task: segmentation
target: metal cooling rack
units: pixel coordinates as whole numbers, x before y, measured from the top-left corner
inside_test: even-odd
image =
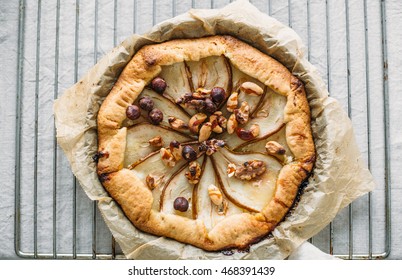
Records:
[[[177,0],[159,1],[111,1],[92,0],[50,1],[41,0],[31,1],[20,0],[19,9],[17,76],[16,166],[15,181],[15,251],[18,256],[26,258],[109,259],[124,259],[121,251],[101,219],[96,203],[88,199],[69,170],[68,164],[56,142],[53,120],[45,117],[40,105],[58,98],[58,94],[75,82],[98,58],[131,33],[142,33],[160,21],[192,8],[219,8],[233,1],[181,1]],[[302,37],[307,46],[309,60],[319,65],[331,93],[340,76],[347,88],[336,96],[343,102],[353,122],[354,116],[352,85],[355,73],[351,67],[351,36],[359,27],[364,35],[363,51],[364,55],[364,114],[365,132],[358,138],[371,171],[383,179],[376,191],[361,198],[342,211],[329,226],[309,241],[322,250],[345,259],[382,259],[387,257],[391,251],[390,166],[389,100],[387,58],[386,1],[356,1],[362,8],[362,26],[350,25],[352,12],[350,0],[338,1],[278,1],[251,1],[258,8],[294,28]],[[333,53],[337,48],[332,29],[336,9],[343,11],[337,18],[337,22],[343,22],[343,34],[345,42],[346,63],[340,65]],[[44,53],[52,52],[52,69],[44,69],[53,73],[51,86],[43,89],[44,80],[43,75]],[[380,41],[376,56],[377,61],[373,61],[372,56],[370,28],[379,30]],[[108,22],[113,42],[108,46],[104,46],[100,39],[104,26],[101,22]],[[66,59],[61,51],[67,45],[61,43],[65,29],[70,29],[70,59]],[[383,78],[374,84],[370,82],[372,65],[379,61],[381,66],[379,71]],[[326,45],[325,56],[314,55],[315,40],[324,40]],[[119,25],[123,11],[132,17],[132,26],[123,28]],[[312,21],[311,13],[323,12],[324,21],[319,29]],[[373,110],[372,101],[378,88],[380,93],[381,101],[376,100],[376,109],[380,103],[380,109]],[[379,16],[377,21],[371,22],[368,13],[375,8]],[[110,9],[110,18],[98,17],[101,9]],[[35,42],[27,42],[27,32],[36,34]],[[82,47],[84,41],[88,44],[88,36],[92,41],[90,50]],[[50,130],[43,130],[42,125],[48,121],[52,126]],[[64,72],[73,74],[65,84],[60,81],[66,78]],[[382,160],[382,167],[373,166],[373,160]],[[305,26],[300,26],[300,15],[304,16]],[[36,74],[28,79],[27,68]],[[34,108],[33,116],[28,114],[26,108]],[[378,118],[381,122],[380,129],[374,123]],[[373,143],[374,133],[377,140],[375,150]],[[318,57],[325,57],[324,66]],[[49,6],[54,8],[52,13],[47,12]],[[160,6],[169,7],[161,11]],[[33,164],[25,158],[33,159]],[[89,25],[92,31],[87,31]]]

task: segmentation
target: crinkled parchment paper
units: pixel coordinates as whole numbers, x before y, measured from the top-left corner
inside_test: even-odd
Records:
[[[154,26],[150,32],[142,36],[134,35],[126,40],[100,60],[80,81],[65,92],[54,104],[58,142],[70,161],[72,170],[89,197],[93,200],[97,200],[99,208],[108,226],[127,258],[146,259],[284,259],[296,248],[306,240],[319,232],[334,218],[339,211],[355,199],[374,189],[374,181],[362,159],[356,143],[351,122],[337,101],[329,97],[326,87],[314,66],[307,61],[304,54],[305,50],[300,38],[294,31],[258,10],[246,0],[239,0],[221,9],[207,10],[193,10]],[[209,252],[162,237],[157,237],[137,230],[125,216],[119,207],[102,187],[96,175],[96,166],[92,159],[97,150],[96,116],[102,102],[108,94],[119,74],[136,51],[144,45],[176,38],[190,38],[206,36],[216,34],[229,34],[245,41],[267,54],[277,59],[304,82],[312,114],[312,128],[318,157],[314,171],[299,202],[290,215],[272,232],[272,236],[253,245],[248,252],[237,252],[228,256],[218,252]]]

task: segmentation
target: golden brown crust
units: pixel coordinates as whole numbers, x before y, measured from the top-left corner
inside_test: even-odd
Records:
[[[150,190],[131,172],[127,169],[122,169],[118,171],[110,174],[103,179],[103,185],[111,196],[122,208],[127,217],[135,224],[142,224],[148,222],[153,198]]]
[[[98,150],[103,156],[99,158],[97,169],[99,174],[110,173],[122,169],[123,165],[124,157],[124,153],[126,146],[127,127],[122,128],[117,130],[116,134],[110,136],[109,140],[104,142],[106,144],[103,146],[99,146]]]
[[[190,40],[180,39],[143,47],[127,65],[99,111],[98,120],[99,151],[110,155],[99,159],[98,174],[108,173],[103,183],[106,189],[122,208],[124,212],[133,224],[140,229],[156,235],[165,236],[208,250],[219,250],[231,247],[245,247],[270,232],[284,217],[293,203],[300,185],[314,166],[315,150],[310,125],[310,112],[303,84],[280,63],[245,43],[230,36],[214,36]],[[122,167],[124,156],[126,130],[122,127],[127,106],[132,104],[148,83],[161,72],[161,67],[184,61],[197,61],[204,57],[225,55],[238,69],[263,83],[279,94],[288,97],[284,113],[284,120],[286,124],[286,137],[289,148],[295,157],[293,162],[284,166],[279,174],[273,199],[257,214],[238,214],[227,217],[208,231],[202,222],[152,210],[153,199],[151,191],[130,171]]]
[[[276,225],[283,218],[288,211],[292,205],[297,194],[300,184],[307,176],[306,172],[303,169],[299,163],[290,163],[292,164],[285,165],[280,172],[277,181],[277,186],[276,191],[274,197],[266,207],[261,211],[269,224]]]

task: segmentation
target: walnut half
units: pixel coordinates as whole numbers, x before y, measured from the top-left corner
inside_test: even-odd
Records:
[[[264,162],[259,160],[253,160],[245,162],[241,165],[236,166],[236,170],[234,176],[239,179],[242,180],[251,180],[263,174],[266,170],[266,166]]]

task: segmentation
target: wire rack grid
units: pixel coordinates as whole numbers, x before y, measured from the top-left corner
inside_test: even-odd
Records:
[[[156,23],[192,8],[219,8],[233,1],[182,1],[176,0],[130,1],[104,0],[82,1],[78,0],[60,1],[35,0],[31,1],[20,0],[19,8],[17,82],[15,204],[15,251],[18,256],[26,258],[109,259],[123,259],[124,257],[98,212],[96,202],[89,201],[71,173],[66,159],[56,143],[54,124],[51,113],[51,104],[63,90],[69,87],[105,53],[132,33],[143,33]],[[358,142],[373,174],[381,179],[377,190],[354,202],[340,213],[331,224],[310,241],[322,250],[345,259],[382,259],[387,257],[391,251],[390,172],[388,72],[386,1],[349,0],[339,1],[278,1],[250,1],[263,11],[295,29],[306,43],[308,59],[316,65],[327,83],[329,92],[343,104],[353,122],[360,124],[356,129]],[[376,106],[371,105],[375,98]]]

